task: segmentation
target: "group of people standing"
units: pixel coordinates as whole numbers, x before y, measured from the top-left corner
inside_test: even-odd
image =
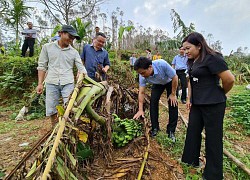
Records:
[[[186,136],[185,145],[181,161],[193,166],[199,166],[199,160],[201,144],[201,132],[205,127],[206,135],[206,166],[203,174],[203,178],[209,180],[223,179],[222,163],[223,157],[223,145],[222,141],[223,131],[223,121],[225,110],[226,94],[232,87],[234,83],[234,77],[228,69],[227,65],[221,54],[211,49],[207,44],[204,38],[200,33],[195,32],[190,34],[182,41],[182,45],[179,50],[179,55],[175,56],[172,62],[172,66],[162,59],[157,59],[153,61],[147,57],[141,57],[137,59],[134,53],[130,59],[131,66],[139,75],[139,93],[138,97],[139,107],[138,111],[134,116],[134,120],[144,116],[144,110],[143,106],[145,94],[145,89],[147,84],[152,84],[151,91],[150,106],[151,136],[156,136],[160,129],[159,122],[159,101],[162,93],[166,90],[168,104],[169,121],[166,130],[169,138],[174,142],[176,141],[175,134],[178,118],[178,107],[177,94],[178,78],[180,79],[182,90],[181,102],[186,104],[189,114],[189,122]],[[84,46],[81,56],[71,45],[74,39],[80,38],[72,26],[64,25],[59,33],[60,39],[54,42],[46,44],[43,47],[39,58],[38,67],[38,80],[37,93],[42,93],[43,89],[43,81],[46,81],[46,115],[50,117],[54,125],[57,112],[55,107],[59,102],[59,97],[62,96],[64,103],[67,101],[69,94],[73,91],[74,83],[73,66],[76,65],[79,73],[82,73],[97,81],[105,80],[105,76],[110,66],[108,53],[103,47],[107,38],[102,32],[97,32],[92,43]],[[186,94],[186,89],[188,83],[188,94]],[[187,81],[186,75],[189,76]]]
[[[137,119],[144,116],[143,101],[144,101],[145,87],[147,83],[152,84],[150,104],[150,116],[152,128],[151,131],[151,136],[156,136],[158,131],[160,130],[158,118],[159,116],[159,98],[166,88],[167,94],[167,98],[169,109],[169,120],[166,131],[170,139],[174,142],[176,140],[174,135],[178,118],[178,104],[176,94],[179,77],[183,90],[181,99],[182,103],[186,103],[187,108],[189,111],[189,120],[185,143],[182,158],[182,162],[195,167],[199,167],[199,159],[201,147],[202,132],[205,128],[206,136],[205,140],[206,164],[202,178],[208,180],[219,180],[223,179],[223,122],[226,105],[226,94],[232,89],[234,82],[234,78],[221,54],[215,51],[208,46],[203,36],[199,33],[193,32],[183,39],[180,49],[180,54],[175,57],[172,63],[172,67],[163,59],[152,61],[144,56],[137,59],[134,65],[134,69],[139,73],[139,110],[133,118]],[[185,95],[186,75],[186,69],[188,74],[188,96]]]

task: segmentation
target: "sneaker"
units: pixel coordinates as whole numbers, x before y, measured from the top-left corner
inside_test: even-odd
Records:
[[[168,136],[175,144],[176,140],[175,136],[173,132],[170,132],[168,135]]]
[[[186,100],[181,100],[182,104],[186,104]]]

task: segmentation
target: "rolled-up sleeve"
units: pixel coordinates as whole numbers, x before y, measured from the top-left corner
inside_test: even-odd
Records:
[[[75,64],[79,72],[82,73],[87,74],[86,68],[85,67],[82,62],[80,55],[77,53],[76,52],[75,63]]]
[[[42,48],[41,52],[39,57],[37,70],[46,71],[47,71],[48,67],[48,55],[46,46],[45,44]]]

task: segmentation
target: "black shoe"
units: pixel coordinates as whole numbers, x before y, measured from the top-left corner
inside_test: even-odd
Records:
[[[186,104],[186,100],[181,100],[182,104]]]
[[[175,144],[176,140],[175,136],[173,132],[170,132],[168,135],[168,136]]]
[[[159,130],[156,128],[152,130],[151,131],[151,137],[152,137],[156,136]]]

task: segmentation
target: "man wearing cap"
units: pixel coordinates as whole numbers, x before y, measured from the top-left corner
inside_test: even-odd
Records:
[[[110,62],[109,60],[108,53],[103,47],[106,41],[106,36],[102,32],[98,32],[93,40],[93,42],[92,44],[88,44],[84,46],[83,51],[81,55],[81,57],[83,61],[87,71],[89,77],[96,81],[101,81],[106,80],[106,74],[110,66]]]
[[[40,54],[37,70],[38,70],[38,80],[37,93],[40,94],[43,92],[43,82],[45,79],[46,87],[46,116],[50,116],[52,126],[54,126],[56,122],[56,118],[57,112],[56,107],[59,103],[60,96],[62,96],[65,105],[68,100],[69,95],[70,95],[74,88],[74,78],[73,69],[74,63],[80,73],[88,74],[83,64],[79,55],[78,51],[71,46],[74,39],[80,39],[79,35],[77,34],[75,29],[71,26],[67,25],[63,25],[61,30],[59,32],[60,40],[50,43],[44,45]]]

